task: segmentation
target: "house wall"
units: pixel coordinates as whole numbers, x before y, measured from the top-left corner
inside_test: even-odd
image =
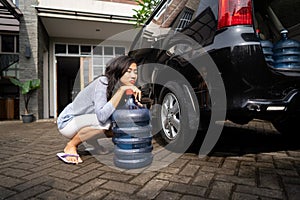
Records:
[[[38,53],[38,20],[35,8],[30,5],[35,5],[38,3],[37,0],[27,0],[19,2],[19,7],[23,14],[20,20],[19,44],[20,46],[19,61],[20,77],[19,77],[21,81],[28,80],[34,78],[39,78]],[[33,94],[29,103],[29,110],[39,119],[39,99],[41,95],[42,91],[38,91]],[[24,102],[22,97],[20,97],[20,114],[24,114]],[[30,48],[31,55],[28,59],[25,55],[26,48]]]

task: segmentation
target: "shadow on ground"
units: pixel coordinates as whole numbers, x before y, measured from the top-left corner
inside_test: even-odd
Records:
[[[222,156],[220,157],[229,156],[241,156],[247,154],[254,154],[274,152],[283,151],[291,151],[300,149],[300,145],[299,140],[296,140],[294,136],[297,134],[296,131],[289,136],[280,134],[280,133],[273,129],[269,130],[262,129],[252,128],[248,126],[231,126],[225,125],[223,129],[222,133],[217,143],[209,154],[209,156]],[[195,144],[187,151],[190,153],[194,153],[198,154],[200,147],[201,139],[196,139],[197,146]]]

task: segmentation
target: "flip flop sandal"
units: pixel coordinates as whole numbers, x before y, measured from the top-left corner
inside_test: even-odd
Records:
[[[60,153],[55,154],[63,161],[66,163],[71,164],[77,164],[74,162],[70,161],[65,158],[69,157],[76,157],[78,161],[79,155],[78,154],[74,154]],[[80,163],[82,163],[82,161],[77,162]]]

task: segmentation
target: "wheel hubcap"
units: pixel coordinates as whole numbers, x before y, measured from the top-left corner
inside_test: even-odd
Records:
[[[161,115],[161,119],[162,127],[166,137],[170,140],[174,140],[177,136],[179,134],[180,128],[180,110],[179,103],[175,95],[171,93],[169,93],[165,95],[165,96],[162,103]]]

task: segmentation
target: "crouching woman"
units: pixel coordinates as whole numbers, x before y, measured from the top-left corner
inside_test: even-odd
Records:
[[[119,104],[126,90],[129,89],[133,90],[135,97],[139,101],[141,97],[141,92],[135,85],[137,78],[137,65],[134,59],[128,56],[121,56],[113,59],[107,66],[104,75],[100,76],[97,78],[81,91],[75,98],[73,102],[67,105],[58,117],[57,122],[59,132],[64,136],[70,139],[64,149],[64,153],[58,154],[58,157],[67,163],[77,164],[82,162],[82,160],[78,154],[77,147],[83,142],[88,141],[102,134],[109,130],[111,126],[110,118],[113,113]]]

